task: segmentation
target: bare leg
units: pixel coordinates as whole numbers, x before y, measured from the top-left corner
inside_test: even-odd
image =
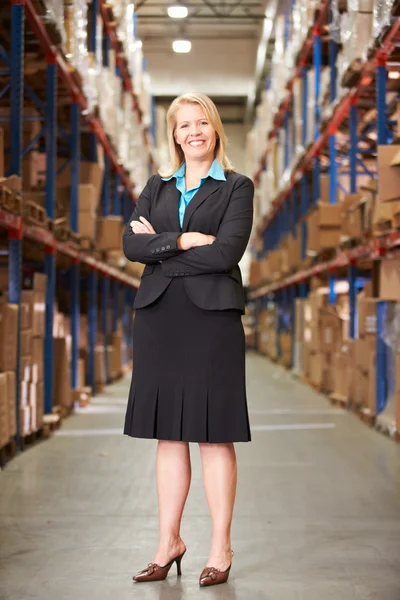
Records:
[[[180,536],[180,530],[181,520],[191,481],[191,467],[189,447],[187,442],[161,441],[158,444],[156,466],[159,515],[159,546],[153,561],[162,566],[166,565],[171,559],[185,551],[185,545]]]
[[[230,534],[233,510],[236,492],[237,476],[237,466],[234,444],[213,444],[205,443],[199,444],[202,461],[204,486],[212,520],[212,546],[207,566],[212,566],[221,570],[226,570],[231,562],[231,539]]]

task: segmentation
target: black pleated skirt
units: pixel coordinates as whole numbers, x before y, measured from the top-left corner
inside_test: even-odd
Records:
[[[133,374],[125,420],[124,433],[133,437],[192,442],[227,443],[251,440],[247,406],[245,380],[245,342],[240,310],[210,311],[200,309],[191,301],[185,290],[183,279],[175,277],[160,298],[147,307],[136,310],[133,333]]]

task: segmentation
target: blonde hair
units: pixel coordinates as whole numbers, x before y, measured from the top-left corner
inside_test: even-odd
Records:
[[[221,119],[217,109],[213,101],[207,96],[201,93],[186,93],[176,98],[171,104],[167,113],[167,130],[169,150],[170,152],[171,166],[167,173],[159,173],[164,177],[169,177],[178,170],[181,165],[185,162],[184,154],[180,145],[178,145],[175,139],[175,133],[177,122],[177,113],[180,107],[184,104],[198,104],[204,109],[207,119],[216,132],[216,143],[214,155],[218,160],[222,167],[227,173],[235,170],[226,153],[227,140]]]

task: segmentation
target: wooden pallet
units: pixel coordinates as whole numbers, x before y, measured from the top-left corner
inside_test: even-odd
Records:
[[[10,460],[16,456],[16,444],[14,439],[10,439],[8,443],[4,446],[0,448],[0,468],[3,469]]]
[[[9,211],[16,214],[22,214],[22,198],[21,194],[7,188],[8,187],[0,186],[0,207]]]
[[[56,414],[50,414],[48,415],[44,415],[43,419],[43,423],[44,437],[49,437],[57,430],[61,427],[61,420],[60,415]]]
[[[329,394],[329,399],[332,405],[339,407],[343,409],[348,410],[350,409],[350,403],[347,397],[341,395],[336,393],[333,393]]]
[[[47,217],[46,210],[38,204],[30,200],[25,200],[23,204],[23,212],[24,220],[29,223],[43,228],[48,228],[48,221]]]
[[[95,243],[93,239],[86,237],[82,236],[80,239],[80,247],[82,251],[87,251],[91,252],[95,251]]]
[[[372,415],[369,409],[365,407],[360,407],[359,411],[357,413],[361,421],[368,425],[368,426],[372,428],[375,426],[376,422],[376,415]]]
[[[323,393],[323,388],[322,384],[317,384],[313,382],[309,379],[303,375],[302,374],[299,378],[299,380],[307,385],[312,388],[319,393]]]
[[[25,451],[28,448],[32,446],[43,439],[44,439],[44,431],[43,427],[41,427],[36,431],[35,431],[23,436],[21,436],[20,441],[20,443],[21,451]]]

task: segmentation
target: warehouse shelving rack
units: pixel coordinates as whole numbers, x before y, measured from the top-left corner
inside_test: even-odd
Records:
[[[126,223],[136,201],[133,184],[118,157],[99,118],[88,110],[88,102],[82,89],[79,74],[73,70],[61,51],[53,42],[40,13],[40,0],[11,0],[11,36],[8,51],[0,44],[0,61],[5,67],[0,74],[9,78],[8,83],[0,92],[0,99],[9,93],[10,113],[10,126],[13,136],[10,152],[10,170],[6,175],[22,175],[22,157],[37,147],[41,137],[45,137],[46,167],[46,211],[49,219],[55,218],[57,138],[67,139],[71,169],[70,225],[73,232],[78,232],[78,189],[81,154],[80,140],[83,124],[90,132],[89,162],[97,162],[97,143],[104,148],[104,174],[101,203],[103,215],[123,215]],[[101,293],[101,326],[106,347],[109,332],[107,310],[112,300],[112,331],[116,331],[119,319],[122,319],[126,348],[129,341],[133,300],[139,280],[104,262],[94,253],[83,251],[75,243],[58,241],[50,230],[28,224],[20,214],[13,214],[0,207],[0,229],[8,233],[9,283],[9,302],[19,305],[21,294],[21,273],[23,262],[23,238],[35,242],[44,252],[44,263],[38,266],[48,277],[46,298],[45,341],[45,413],[51,413],[53,397],[53,312],[56,294],[57,256],[68,257],[71,298],[72,388],[76,389],[78,385],[79,323],[81,284],[85,283],[88,290],[88,315],[89,337],[87,383],[95,390],[95,347],[97,336],[99,293]],[[95,54],[97,16],[101,14],[104,25],[103,54],[106,65],[108,61],[108,48],[113,47],[117,53],[117,71],[124,89],[130,92],[134,100],[134,110],[142,117],[123,50],[118,40],[111,10],[103,0],[93,0],[90,49]],[[30,28],[40,45],[46,65],[46,82],[45,97],[24,83],[24,46],[25,24]],[[22,131],[24,119],[24,98],[28,98],[41,114],[43,128],[24,150],[22,140]],[[70,136],[57,123],[57,90],[61,82],[70,97]],[[17,376],[17,446],[21,447],[20,432],[20,383]],[[143,143],[149,148],[150,141],[147,132],[143,127]],[[156,166],[149,151],[149,173]],[[105,370],[107,379],[107,352],[105,351]],[[19,350],[17,356],[17,373],[19,373]],[[110,199],[111,184],[114,192]],[[129,360],[126,353],[123,361]],[[84,270],[88,274],[84,280]]]
[[[332,0],[322,0],[316,13],[314,25],[310,29],[298,57],[296,69],[287,84],[287,93],[276,114],[259,167],[253,177],[257,186],[261,173],[265,170],[271,149],[271,140],[275,138],[280,130],[284,129],[284,152],[285,182],[258,228],[253,243],[253,250],[259,258],[278,246],[282,237],[290,231],[296,238],[296,226],[301,222],[302,258],[306,259],[307,223],[300,221],[316,203],[320,195],[321,153],[325,151],[329,160],[329,201],[335,204],[338,181],[338,146],[336,136],[339,129],[346,122],[348,149],[343,155],[349,162],[350,189],[346,191],[353,194],[357,189],[357,174],[366,173],[376,178],[376,174],[369,172],[362,159],[362,153],[359,147],[360,139],[357,132],[359,99],[374,81],[376,86],[376,121],[368,125],[370,130],[375,127],[378,145],[388,144],[390,140],[390,131],[386,103],[387,81],[387,61],[400,42],[400,20],[398,3],[394,3],[391,21],[371,47],[354,83],[339,99],[336,95],[337,81],[337,44],[331,36],[328,43],[328,64],[330,71],[330,106],[324,119],[316,108],[316,122],[313,142],[306,148],[307,114],[306,110],[308,94],[314,93],[317,108],[320,97],[322,54],[321,35],[325,26],[331,26],[333,17]],[[353,339],[356,334],[356,300],[359,272],[356,264],[363,259],[377,260],[389,252],[396,252],[400,239],[398,232],[393,231],[350,249],[338,249],[334,257],[292,274],[279,281],[263,284],[249,292],[249,299],[255,302],[259,310],[271,298],[284,310],[288,310],[291,316],[293,333],[295,316],[294,303],[296,297],[306,297],[310,279],[321,274],[328,275],[329,287],[329,303],[335,303],[335,281],[337,273],[346,268],[349,287],[350,311],[350,335]],[[376,395],[377,415],[384,410],[387,400],[387,387],[385,382],[386,362],[385,346],[382,337],[386,302],[377,302]],[[290,132],[293,103],[293,84],[298,77],[303,81],[303,140],[304,152],[296,158],[295,166],[290,167]],[[315,90],[307,90],[307,71],[311,57],[315,71]],[[256,252],[254,243],[258,237],[261,241],[262,251]],[[312,183],[310,191],[307,181],[307,175],[312,168]]]

